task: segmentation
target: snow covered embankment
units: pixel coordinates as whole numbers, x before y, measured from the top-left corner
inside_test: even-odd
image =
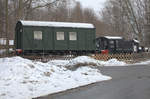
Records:
[[[111,63],[112,65],[112,62],[104,62],[95,60],[89,57],[83,56],[81,56],[69,61],[61,60],[56,60],[50,61],[47,63],[37,62],[26,59],[20,58],[22,57],[2,58],[0,60],[0,99],[30,99],[30,98],[57,92],[64,91],[68,89],[74,88],[92,83],[105,80],[109,80],[112,78],[101,74],[99,70],[91,68],[90,66],[100,66],[107,65]]]

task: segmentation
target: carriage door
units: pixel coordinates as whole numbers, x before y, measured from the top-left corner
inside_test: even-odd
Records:
[[[16,31],[16,49],[22,49],[22,28],[17,28]]]
[[[33,31],[34,39],[34,48],[32,49],[39,50],[43,50],[42,44],[43,38],[42,34],[43,35],[42,31]]]

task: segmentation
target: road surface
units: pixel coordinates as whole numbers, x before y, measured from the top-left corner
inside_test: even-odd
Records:
[[[124,66],[120,67],[116,66],[112,67],[100,67],[99,69],[101,70],[102,74],[107,75],[112,77],[112,80],[100,82],[83,87],[78,88],[76,89],[68,90],[68,91],[50,95],[45,96],[37,98],[35,99],[150,99],[150,65],[138,65],[134,66]]]

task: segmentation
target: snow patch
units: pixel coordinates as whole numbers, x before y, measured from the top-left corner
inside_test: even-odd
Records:
[[[90,57],[84,56],[80,56],[76,58],[74,58],[74,59],[69,61],[69,63],[65,65],[66,68],[71,69],[75,69],[79,67],[86,66],[101,66],[101,62]]]
[[[106,61],[101,62],[101,64],[103,64],[105,66],[126,66],[127,64],[126,63],[122,61],[118,61],[117,59],[111,59],[109,60],[105,62]]]
[[[100,73],[100,70],[91,68],[90,65],[97,65],[101,66],[104,64],[100,61],[98,61],[89,57],[83,56],[81,56],[69,61],[59,60],[55,60],[45,63],[34,61],[33,61],[19,57],[5,58],[0,58],[0,99],[31,99],[31,98],[39,96],[57,92],[64,91],[68,89],[74,88],[92,83],[100,81],[109,80],[111,79],[111,77],[105,76]],[[75,66],[77,64],[81,64],[81,66],[79,66],[74,70],[69,70],[67,67]]]
[[[149,65],[150,64],[150,60],[146,60],[148,61],[144,61],[137,63],[133,64],[136,65],[142,65],[140,64],[145,65]]]

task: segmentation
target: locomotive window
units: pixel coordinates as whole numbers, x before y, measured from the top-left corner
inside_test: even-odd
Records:
[[[108,49],[108,46],[107,41],[104,41],[104,49]]]
[[[69,40],[77,40],[77,33],[75,32],[69,32]]]
[[[114,48],[115,46],[114,45],[114,41],[112,39],[110,42],[110,48]]]
[[[42,40],[42,31],[34,31],[34,40]]]
[[[110,41],[110,44],[114,44],[114,41]]]
[[[115,48],[115,46],[114,45],[110,45],[110,48]]]
[[[64,32],[58,32],[56,33],[57,35],[57,40],[64,40]]]
[[[104,41],[104,46],[107,46],[107,41]]]

